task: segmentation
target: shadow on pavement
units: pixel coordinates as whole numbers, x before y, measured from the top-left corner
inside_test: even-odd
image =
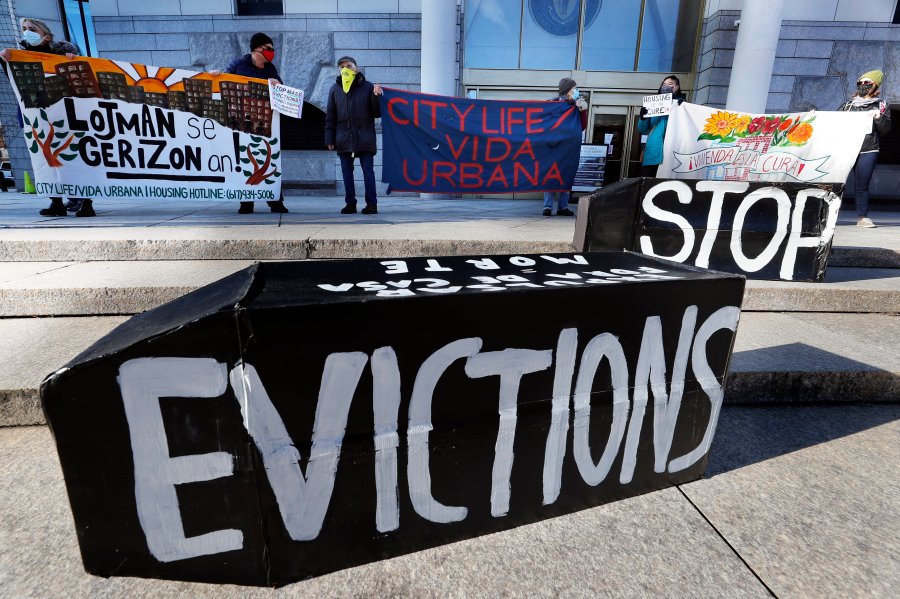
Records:
[[[900,404],[816,405],[795,406],[723,406],[711,452],[706,474],[708,478],[796,451],[844,437],[900,419]]]

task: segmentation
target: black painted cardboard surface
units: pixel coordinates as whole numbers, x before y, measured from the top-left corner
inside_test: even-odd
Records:
[[[743,277],[700,270],[628,252],[420,259],[261,263],[129,320],[44,381],[42,405],[57,444],[86,571],[103,576],[116,575],[275,586],[347,567],[509,528],[689,481],[702,477],[721,399],[744,287]],[[319,399],[324,371],[349,356],[361,363],[357,385],[340,368],[332,383],[349,383],[352,393],[342,437],[339,426],[318,438],[316,460],[340,445],[332,488],[319,528],[302,541],[291,537],[316,518],[305,518],[291,534],[273,484],[290,478],[266,474],[298,463],[307,476],[318,412],[342,404],[338,393]],[[201,397],[152,397],[140,401],[124,400],[151,387],[133,385],[135,368],[202,363],[216,372],[243,375]],[[413,485],[421,506],[421,476],[409,472],[411,440],[429,427],[430,495],[442,505],[467,509],[461,521],[432,522],[413,504]],[[669,452],[663,452],[662,472],[655,472],[656,390],[673,399],[672,376],[680,360],[684,369],[682,397]],[[288,434],[274,452],[257,441],[262,420],[254,408],[269,405]],[[643,383],[635,380],[639,363],[650,364],[659,341],[662,348],[653,370],[665,363],[664,386],[647,392],[644,416],[639,419]],[[449,362],[428,396],[423,367],[443,348],[466,346],[470,355]],[[179,462],[211,459],[221,455],[232,472],[198,482],[198,469]],[[226,536],[235,547],[224,551],[214,543],[190,558],[177,555],[194,536]],[[175,505],[137,501],[139,479],[158,489],[174,488]],[[148,471],[144,448],[156,413],[161,420],[163,449]],[[508,484],[494,484],[501,443],[509,448],[508,423],[513,422]],[[431,403],[431,423],[409,425],[416,389]],[[562,455],[558,492],[545,473],[551,436]],[[396,491],[396,506],[377,515],[379,476],[384,489]],[[374,409],[395,403],[396,426],[375,423]],[[484,359],[508,357],[503,376],[484,374]],[[175,370],[161,369],[152,385],[182,384]],[[613,458],[605,477],[585,465],[601,463],[608,446]],[[175,528],[152,524],[165,508],[177,516]],[[520,377],[509,373],[537,357],[546,361]],[[499,396],[516,393],[501,418]],[[159,482],[177,471],[185,481],[167,486]],[[385,458],[394,447],[396,485]],[[627,455],[634,456],[633,476],[624,476]],[[672,463],[694,450],[696,455],[673,470]],[[605,352],[595,373],[588,358]],[[396,357],[396,370],[383,366],[391,351]],[[125,404],[154,418],[130,416]],[[199,375],[186,382],[197,386],[208,378]],[[558,428],[552,428],[555,394]]]
[[[841,201],[842,185],[821,186],[784,183],[744,183],[745,192],[727,192],[721,205],[721,217],[713,220],[717,227],[709,229],[713,192],[697,190],[697,185],[742,185],[737,182],[632,178],[615,183],[580,201],[574,243],[578,251],[609,251],[626,249],[675,260],[682,263],[741,274],[751,279],[823,281],[832,244],[834,228]],[[772,244],[771,258],[750,270],[736,260],[732,242],[738,209],[751,193],[773,188],[789,201],[790,208],[780,216],[777,201],[771,198],[760,199],[747,209],[739,233],[738,249],[749,259],[757,258]],[[800,238],[820,238],[815,246],[788,247],[795,228]],[[807,198],[799,215],[799,230],[794,223],[798,193],[810,190],[816,194]],[[705,264],[699,259],[704,239],[708,233],[716,234]],[[654,194],[657,185],[679,185],[686,191],[681,198],[675,190],[670,189]],[[649,203],[666,213],[649,214],[643,202],[651,193]],[[641,246],[641,237],[649,238],[653,251],[645,252]],[[686,245],[691,249],[679,257]],[[692,244],[686,234],[695,236]]]

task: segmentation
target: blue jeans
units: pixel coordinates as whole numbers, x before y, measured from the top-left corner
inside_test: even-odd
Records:
[[[859,154],[853,169],[855,180],[855,200],[858,217],[862,218],[867,216],[869,200],[869,185],[878,157],[878,152],[867,152]]]
[[[365,193],[365,201],[367,205],[377,206],[376,185],[374,171],[374,154],[357,152],[356,155],[359,159],[363,174]],[[347,205],[355,206],[357,202],[355,185],[353,173],[354,171],[354,159],[352,153],[340,153],[339,155],[345,189],[345,200]]]
[[[562,210],[567,208],[571,192],[544,192],[544,208],[548,209],[552,209],[554,197],[558,195],[558,210]]]

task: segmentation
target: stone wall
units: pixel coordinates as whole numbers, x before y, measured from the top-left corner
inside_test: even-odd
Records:
[[[99,16],[94,18],[97,44],[101,57],[160,66],[169,66],[201,71],[223,70],[231,60],[249,52],[249,38],[254,32],[263,31],[272,36],[276,50],[275,64],[285,84],[306,90],[307,101],[325,111],[328,92],[337,74],[336,59],[347,54],[354,56],[368,80],[392,87],[418,91],[420,87],[421,41],[421,13],[371,14],[331,14],[311,13],[257,18],[216,15]],[[285,182],[322,181],[328,189],[334,180],[338,193],[343,194],[343,185],[338,160],[333,156],[330,180],[322,180],[322,152],[285,151]],[[381,178],[380,155],[376,160],[376,181]],[[361,190],[362,176],[357,168],[357,176]],[[379,192],[384,193],[384,186],[379,182]]]
[[[878,67],[886,72],[883,96],[900,104],[900,26],[887,23],[834,21],[824,22],[800,21],[784,21],[781,28],[766,109],[770,113],[816,109],[833,110],[855,91],[857,76]],[[705,20],[702,27],[694,102],[715,107],[725,107],[738,29],[735,23],[740,16],[740,11],[718,11]]]

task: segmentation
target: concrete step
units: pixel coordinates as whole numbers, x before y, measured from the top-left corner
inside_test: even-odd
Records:
[[[0,264],[0,317],[132,314],[153,308],[252,264],[249,260],[165,261],[16,262]],[[743,309],[750,311],[900,313],[900,269],[829,268],[825,284],[769,281],[748,281]]]
[[[895,342],[900,336],[900,316],[879,314],[786,313],[743,313],[740,321],[725,401],[746,403],[782,401],[900,402],[900,346]],[[14,318],[0,319],[0,352],[5,358],[0,364],[0,426],[18,426],[45,423],[39,404],[39,386],[44,377],[62,366],[92,343],[126,320],[126,316],[96,317]]]

